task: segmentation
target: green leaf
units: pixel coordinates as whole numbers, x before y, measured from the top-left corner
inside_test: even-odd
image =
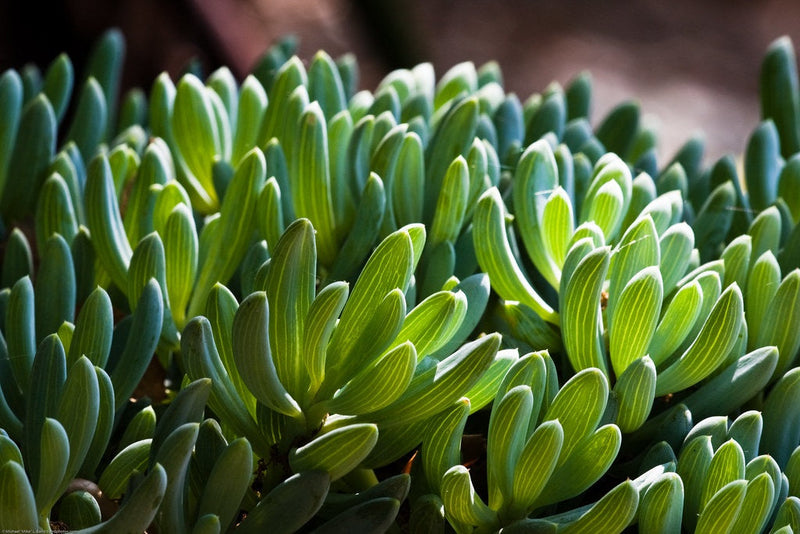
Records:
[[[70,454],[70,446],[67,434],[62,425],[57,420],[47,417],[40,427],[41,431],[39,449],[40,456],[31,462],[37,464],[38,476],[34,479],[36,504],[36,510],[40,516],[47,517],[56,501],[60,496],[59,491],[68,465]]]
[[[89,528],[75,531],[80,534],[98,534],[110,532],[129,532],[133,533],[147,529],[152,522],[161,504],[167,489],[167,474],[164,468],[159,464],[155,464],[143,481],[128,497],[117,512],[109,520]]]
[[[632,481],[625,481],[615,487],[578,519],[560,528],[559,532],[566,534],[579,534],[584,533],[588,534],[621,532],[634,520],[639,506],[639,493]]]
[[[416,133],[409,132],[404,137],[396,157],[393,182],[390,196],[396,223],[401,226],[421,221],[423,214],[425,179],[426,173],[422,141]]]
[[[461,459],[461,442],[464,429],[471,408],[469,399],[462,398],[449,408],[433,419],[428,429],[428,436],[423,441],[420,452],[426,480],[430,486],[432,492],[440,495],[442,477],[448,469],[460,463]]]
[[[734,282],[741,288],[747,288],[747,277],[749,273],[750,261],[753,243],[752,239],[749,235],[741,235],[732,241],[725,249],[722,254],[722,258],[725,263],[724,284],[726,286]]]
[[[487,436],[487,469],[489,505],[492,509],[498,510],[513,498],[513,490],[515,467],[525,444],[527,436],[527,423],[529,422],[533,405],[533,397],[530,386],[520,385],[507,392],[500,401],[493,406]]]
[[[771,533],[786,532],[785,528],[788,528],[788,532],[794,532],[796,528],[800,528],[800,498],[793,496],[789,496],[778,509]]]
[[[250,245],[256,199],[264,184],[266,169],[265,157],[259,149],[255,148],[244,157],[237,168],[227,191],[220,210],[219,222],[206,256],[201,253],[198,262],[201,267],[189,305],[188,317],[193,317],[199,314],[205,305],[208,294],[216,282],[225,283],[231,278]],[[202,234],[199,249],[203,250]]]
[[[5,326],[9,366],[15,382],[21,393],[26,394],[36,349],[34,299],[33,287],[29,277],[25,276],[14,283],[7,304]]]
[[[291,476],[274,488],[251,509],[236,529],[243,534],[258,534],[268,528],[273,534],[290,534],[296,531],[312,518],[323,504],[330,485],[330,475],[325,471],[318,470],[301,472]]]
[[[20,229],[15,227],[10,233],[6,247],[2,269],[2,285],[7,288],[12,286],[20,279],[26,276],[33,277],[33,256],[31,248],[27,238]]]
[[[424,221],[429,222],[433,220],[436,205],[442,186],[445,175],[453,160],[460,155],[465,157],[474,138],[479,116],[479,102],[475,96],[466,98],[454,103],[447,111],[436,127],[432,138],[426,148],[426,165],[425,196],[423,216]]]
[[[67,361],[70,366],[83,356],[87,357],[92,364],[104,367],[108,359],[112,341],[114,321],[112,304],[108,295],[99,285],[89,296],[83,305],[76,321],[76,325],[69,348]]]
[[[98,146],[105,136],[109,120],[110,109],[102,88],[98,80],[93,77],[89,77],[83,86],[73,118],[66,136],[66,142],[74,142],[78,149],[84,161],[90,161],[95,156]]]
[[[87,77],[94,77],[99,83],[103,90],[105,99],[108,103],[108,108],[113,115],[117,108],[117,100],[125,52],[125,40],[119,29],[113,28],[105,31],[95,43],[93,47],[87,63]]]
[[[580,117],[588,117],[591,110],[592,82],[591,74],[587,71],[582,71],[571,80],[566,89],[565,94],[567,103],[568,119],[571,120]]]
[[[131,127],[142,126],[146,124],[148,111],[148,104],[146,96],[143,90],[139,88],[130,88],[125,94],[120,105],[120,109],[117,126],[118,132],[123,132]]]
[[[154,522],[158,530],[178,533],[187,532],[188,527],[186,514],[184,510],[185,504],[185,493],[184,488],[193,449],[197,440],[199,423],[189,422],[178,426],[166,435],[161,447],[151,450],[151,465],[163,465],[170,484],[167,486],[163,502],[156,514]]]
[[[72,263],[72,258],[69,247],[62,237],[57,234],[48,240],[43,254],[40,259],[39,273],[36,280],[34,296],[37,333],[37,340],[41,340],[47,335],[56,331],[64,321],[73,321],[76,297],[75,278]]]
[[[766,317],[770,312],[772,303],[780,285],[781,269],[772,251],[767,251],[754,262],[749,275],[746,295],[745,310],[748,321],[749,337],[751,341],[751,349],[757,340],[761,339],[761,331],[762,325],[767,325]]]
[[[430,232],[430,245],[432,246],[441,242],[454,242],[459,235],[467,206],[469,191],[469,170],[466,160],[463,156],[458,156],[449,166],[444,176],[437,201]]]
[[[0,530],[7,532],[20,531],[34,532],[38,530],[37,509],[32,490],[23,467],[18,462],[10,461],[0,467],[0,507]]]
[[[608,367],[603,349],[600,319],[600,299],[604,281],[609,267],[610,247],[601,247],[590,252],[583,257],[572,272],[567,273],[566,268],[564,274],[568,278],[562,278],[560,294],[560,303],[562,322],[562,335],[565,348],[572,366],[576,371],[596,367],[605,373]],[[574,254],[581,254],[579,247],[573,247],[564,265],[576,260],[569,259]]]
[[[329,157],[331,181],[331,193],[337,238],[341,241],[346,228],[352,224],[355,199],[351,188],[350,171],[350,163],[348,159],[348,149],[354,128],[353,119],[348,110],[341,110],[327,124],[327,137],[329,141]]]
[[[5,182],[0,201],[0,209],[5,217],[17,219],[27,216],[34,209],[36,199],[42,184],[48,175],[48,167],[54,155],[57,135],[56,119],[51,105],[46,96],[39,95],[25,105],[20,118],[13,150],[10,154],[5,175]],[[14,127],[11,131],[13,136]]]
[[[781,153],[785,159],[800,150],[800,101],[798,97],[798,78],[796,60],[792,43],[789,37],[784,36],[772,42],[762,61],[759,79],[759,90],[761,109],[761,118],[766,119],[771,119],[775,124],[780,139]]]
[[[778,353],[776,347],[762,347],[743,356],[710,379],[694,392],[682,401],[691,411],[694,417],[701,419],[719,413],[731,413],[760,392],[769,383],[778,360]]]
[[[736,204],[736,191],[732,183],[728,181],[721,184],[713,190],[699,210],[692,226],[695,236],[696,247],[700,252],[701,260],[705,261],[718,256],[722,244],[727,234],[733,219],[733,210]]]
[[[562,427],[558,420],[542,422],[531,435],[524,445],[517,461],[513,466],[513,482],[509,502],[510,514],[514,517],[527,515],[530,509],[539,497],[556,467],[561,451],[564,436]]]
[[[679,289],[666,308],[649,344],[648,351],[657,367],[661,366],[668,358],[681,344],[694,326],[702,310],[704,298],[699,282],[693,281]]]
[[[779,377],[793,365],[800,346],[800,332],[793,326],[800,323],[800,270],[795,269],[785,277],[778,288],[770,305],[768,314],[763,318],[756,342],[758,346],[769,345],[777,346],[779,353],[779,359],[774,376]]]
[[[477,273],[467,277],[449,290],[456,294],[462,293],[466,296],[467,304],[466,311],[463,319],[455,330],[448,335],[449,339],[441,347],[430,353],[430,356],[438,360],[449,355],[465,342],[483,316],[488,302],[491,290],[488,277],[485,273]]]
[[[235,315],[232,328],[232,343],[234,359],[240,375],[247,386],[256,398],[277,412],[292,417],[300,416],[301,408],[282,383],[278,375],[270,346],[269,325],[269,308],[266,292],[256,292],[247,297],[241,304]]]
[[[392,233],[383,240],[371,255],[360,275],[342,312],[341,317],[328,346],[326,364],[327,368],[325,383],[337,388],[339,378],[351,376],[369,354],[355,353],[360,340],[369,330],[371,323],[370,319],[374,317],[384,297],[394,289],[406,290],[424,244],[425,233],[423,225],[411,225]]]
[[[786,202],[792,217],[792,221],[796,224],[800,221],[800,202],[797,201],[800,196],[800,156],[793,156],[787,160],[785,165],[781,170],[778,180],[778,188],[777,195]]]
[[[344,282],[334,282],[324,288],[318,293],[309,307],[305,319],[305,325],[302,352],[306,371],[310,380],[308,397],[312,397],[324,380],[328,344],[336,326],[339,315],[344,307],[349,294],[349,286]]]
[[[744,498],[739,515],[731,531],[732,532],[756,532],[761,531],[772,514],[773,510],[773,500],[776,492],[771,478],[768,473],[763,473],[748,482]]]
[[[612,153],[607,153],[596,163],[591,180],[585,194],[585,199],[580,209],[579,221],[594,221],[602,230],[607,241],[611,241],[617,234],[620,228],[622,220],[629,207],[632,185],[631,172],[621,159]],[[611,185],[612,181],[617,186]]]
[[[184,188],[176,180],[170,180],[161,187],[155,184],[149,188],[151,198],[148,199],[148,203],[153,205],[147,209],[152,212],[152,229],[163,235],[168,218],[174,209],[182,203],[191,209],[191,202],[189,197]],[[154,195],[155,199],[151,199]]]
[[[390,347],[392,348],[407,341],[412,342],[417,352],[417,362],[437,350],[447,342],[464,319],[468,305],[466,296],[463,292],[441,291],[429,296],[408,313],[401,329]]]
[[[700,381],[714,371],[724,359],[735,343],[744,317],[743,305],[741,292],[735,283],[726,289],[717,301],[697,337],[677,361],[659,373],[656,391],[656,396],[684,389]]]
[[[634,140],[639,128],[640,107],[637,101],[628,101],[617,105],[610,111],[596,129],[596,136],[609,152],[613,152],[625,159],[633,145]]]
[[[278,379],[292,397],[300,400],[309,386],[302,354],[306,318],[315,296],[316,272],[316,242],[313,227],[307,219],[299,219],[288,227],[272,253],[272,258],[267,272],[265,285],[266,295],[273,312],[269,318],[269,341],[272,358]]]
[[[555,190],[550,195],[544,207],[542,215],[542,230],[545,250],[557,270],[554,274],[560,278],[560,271],[568,252],[568,244],[574,232],[574,216],[571,202],[567,193],[561,186],[557,186]]]
[[[558,420],[563,429],[564,437],[558,468],[564,464],[581,441],[592,433],[600,422],[608,399],[608,383],[606,377],[597,369],[586,369],[578,372],[564,384],[550,405],[544,416],[543,421]]]
[[[209,476],[198,505],[198,515],[215,514],[219,519],[220,525],[226,529],[236,517],[243,497],[250,484],[253,459],[251,447],[247,440],[243,438],[238,438],[230,443],[219,456]]]
[[[417,373],[404,393],[394,402],[388,406],[365,417],[368,420],[386,426],[404,425],[430,417],[451,405],[471,388],[489,368],[499,348],[500,338],[499,334],[490,334],[464,345],[452,355],[426,370]]]
[[[441,493],[446,515],[449,520],[454,520],[467,525],[490,527],[495,525],[498,521],[497,513],[485,504],[474,488],[467,468],[461,465],[456,465],[449,469],[444,475],[441,482]]]
[[[83,356],[69,367],[57,413],[55,418],[61,423],[69,439],[69,460],[66,466],[64,477],[54,495],[61,495],[75,476],[83,463],[91,445],[97,425],[101,399],[98,380],[95,369],[90,360]]]
[[[63,177],[57,173],[53,173],[44,183],[37,201],[35,220],[36,237],[39,248],[39,253],[42,254],[47,239],[51,237],[53,233],[59,233],[70,245],[78,230],[78,222],[67,185]]]
[[[319,534],[345,534],[354,530],[366,532],[385,532],[393,525],[400,508],[400,502],[392,498],[377,498],[358,505],[344,512],[317,528],[315,532]]]
[[[758,451],[761,434],[763,427],[763,419],[760,412],[754,410],[750,410],[743,413],[732,423],[728,430],[729,437],[734,440],[741,446],[746,462],[750,462],[757,455]],[[745,478],[752,478],[748,476]]]
[[[326,133],[326,121],[319,104],[313,101],[305,110],[300,118],[297,147],[294,162],[295,172],[289,176],[296,217],[308,217],[316,231],[316,237],[319,259],[323,265],[331,265],[336,257],[339,244],[336,236],[331,181],[328,159],[328,141]]]
[[[739,444],[732,439],[727,441],[716,450],[707,470],[701,495],[700,506],[704,507],[716,493],[729,483],[745,477],[745,461],[744,454]]]
[[[339,72],[331,57],[323,51],[318,51],[314,56],[311,62],[308,73],[308,82],[309,96],[312,101],[318,101],[326,119],[329,120],[340,111],[346,108],[344,88]]]
[[[757,215],[753,221],[748,232],[752,239],[752,253],[751,258],[759,258],[762,254],[768,250],[777,253],[780,245],[781,237],[781,225],[782,225],[780,212],[776,206],[770,206]]]
[[[639,511],[639,527],[642,532],[650,532],[657,534],[676,532],[680,531],[683,508],[684,494],[684,487],[681,478],[675,473],[664,473],[664,474],[650,485],[640,498]]]
[[[518,352],[514,349],[499,350],[490,366],[479,379],[464,395],[471,403],[470,413],[474,413],[489,404],[496,396],[500,384],[503,378],[510,368],[518,359]]]
[[[658,267],[660,259],[660,251],[658,237],[654,222],[649,215],[644,215],[633,222],[631,226],[626,230],[619,243],[614,249],[610,259],[609,271],[608,300],[606,308],[610,330],[614,326],[617,304],[622,297],[624,289],[635,276],[648,267]],[[660,272],[657,276],[661,279]]]
[[[427,494],[415,499],[409,522],[409,527],[410,531],[422,534],[432,534],[444,531],[445,523],[444,505],[440,497],[436,494]]]
[[[205,312],[205,316],[209,319],[214,342],[218,351],[221,363],[227,373],[236,392],[245,404],[252,415],[256,414],[256,400],[244,382],[236,366],[232,346],[232,324],[239,305],[234,295],[224,286],[220,284],[216,284],[209,294]],[[209,349],[214,348],[209,344]]]
[[[238,90],[237,83],[232,72],[227,67],[223,66],[211,73],[206,80],[206,87],[212,90],[216,95],[223,106],[224,112],[227,117],[231,129],[235,129],[238,125],[237,118],[238,104]]]
[[[512,191],[515,214],[519,222],[518,226],[519,232],[529,256],[550,285],[557,288],[559,281],[558,276],[561,264],[548,254],[547,246],[550,241],[548,230],[544,225],[544,214],[550,197],[556,194],[559,180],[557,165],[552,150],[547,142],[541,140],[530,145],[520,157],[514,176],[514,185]],[[478,212],[475,216],[475,225],[478,229]],[[554,223],[548,219],[548,226]],[[507,298],[505,300],[520,300]]]
[[[552,83],[546,90],[541,103],[533,113],[526,125],[526,132],[524,143],[529,144],[534,142],[551,132],[555,135],[555,139],[559,139],[562,137],[566,119],[566,105],[563,91],[558,84]]]
[[[117,412],[122,409],[140,381],[150,363],[157,346],[162,328],[163,316],[163,302],[159,285],[151,278],[143,289],[140,296],[134,312],[129,334],[119,360],[110,371],[111,380],[114,392],[114,407]]]
[[[351,230],[344,241],[331,268],[330,279],[339,279],[352,278],[362,264],[366,256],[372,249],[380,230],[381,224],[385,214],[386,202],[386,195],[383,183],[376,173],[371,173],[361,193],[361,198],[357,208]]]
[[[150,468],[157,463],[163,463],[169,475],[174,466],[159,461],[162,447],[168,450],[162,455],[167,456],[174,454],[181,455],[180,450],[170,451],[166,445],[171,438],[173,443],[183,440],[191,450],[194,445],[194,438],[191,438],[192,432],[191,427],[194,427],[194,435],[197,436],[197,427],[202,419],[207,400],[211,389],[211,379],[198,379],[184,386],[168,406],[166,410],[160,414],[151,445]],[[185,427],[172,438],[169,437],[181,427]],[[178,437],[179,433],[183,433],[183,437]]]
[[[384,356],[368,365],[358,373],[340,389],[336,393],[327,405],[328,409],[331,413],[358,415],[376,411],[392,403],[405,391],[412,379],[418,358],[417,353],[411,341],[407,341],[388,351]]]
[[[0,131],[0,192],[4,192],[7,177],[7,173],[18,130],[23,101],[23,93],[22,82],[17,71],[10,69],[2,73],[0,77],[0,123],[3,127]]]
[[[647,355],[633,361],[618,377],[613,390],[617,397],[619,406],[617,418],[615,422],[623,433],[629,433],[641,427],[649,416],[654,401],[657,376],[655,364]]]
[[[442,77],[436,85],[434,99],[434,107],[438,109],[455,98],[462,93],[471,94],[477,90],[478,86],[478,77],[476,69],[472,62],[465,61],[457,64],[450,68]]]
[[[162,139],[156,139],[151,142],[144,151],[136,179],[130,191],[123,221],[129,241],[137,243],[141,236],[162,227],[155,224],[157,210],[153,207],[152,202],[155,191],[150,188],[155,185],[167,187],[171,189],[178,188],[182,189],[175,180],[172,157],[168,147]],[[156,206],[160,203],[161,192],[156,197]],[[188,197],[184,191],[184,196]]]
[[[702,510],[700,501],[704,485],[705,477],[713,456],[713,449],[710,436],[704,435],[685,441],[679,456],[676,471],[684,483],[685,495],[683,522],[686,529],[691,531],[696,527],[697,519]]]
[[[150,454],[151,439],[144,439],[132,443],[123,448],[107,465],[99,478],[98,485],[106,497],[110,499],[119,499],[129,486],[129,480],[135,472],[145,472]]]
[[[786,476],[789,483],[789,493],[796,496],[798,485],[800,482],[800,447],[794,449],[785,466],[783,472]]]
[[[185,184],[193,199],[197,201],[196,205],[201,212],[210,212],[218,207],[218,197],[213,185],[212,174],[212,167],[221,154],[222,146],[211,100],[201,81],[191,74],[183,75],[178,85],[174,100],[174,106],[170,124],[174,137],[175,145],[190,174]]]
[[[753,132],[748,140],[744,158],[744,176],[751,208],[759,212],[765,209],[773,203],[776,198],[778,177],[782,163],[780,155],[781,146],[776,124],[771,120],[763,120]]]
[[[174,101],[176,94],[176,88],[168,73],[162,72],[154,81],[150,95],[150,102],[148,120],[153,136],[161,138],[168,143],[170,147],[174,147],[174,141],[171,122],[174,106]]]
[[[178,329],[182,328],[186,320],[185,312],[194,284],[195,277],[197,273],[198,250],[199,246],[194,220],[190,208],[183,204],[179,204],[172,211],[167,220],[161,235],[164,249],[165,271],[164,281],[166,285],[171,314],[175,325]]]
[[[283,194],[274,175],[268,179],[260,193],[257,201],[256,212],[256,224],[258,228],[260,236],[267,241],[269,250],[273,250],[284,231],[282,200]]]
[[[567,450],[568,442],[565,427],[565,440],[557,466],[541,493],[535,507],[550,504],[576,496],[584,492],[602,476],[610,468],[616,457],[621,445],[622,437],[618,428],[614,424],[602,426],[584,438],[578,443],[573,451]]]
[[[79,475],[85,478],[94,478],[96,470],[109,443],[114,427],[115,408],[114,403],[114,390],[108,374],[101,367],[95,367],[99,389],[99,394],[97,420],[91,444],[79,471]]]
[[[505,300],[518,301],[532,308],[537,314],[550,323],[558,323],[558,315],[549,304],[542,299],[528,281],[513,256],[506,232],[504,220],[505,210],[497,188],[490,188],[480,199],[474,215],[473,232],[475,250],[480,266],[490,277],[494,290]]]
[[[164,247],[158,233],[154,232],[142,238],[136,247],[130,261],[127,290],[129,306],[135,311],[135,307],[139,300],[143,290],[150,280],[155,279],[159,284],[163,301],[163,319],[162,338],[173,346],[178,344],[178,333],[170,312],[169,294],[166,285],[166,271]]]
[[[26,385],[28,391],[36,391],[37,394],[26,395],[24,414],[24,437],[23,446],[30,479],[38,484],[43,482],[59,484],[64,476],[63,471],[54,482],[49,479],[41,479],[40,472],[43,458],[41,453],[42,439],[42,427],[48,417],[54,417],[58,410],[66,377],[66,360],[64,350],[57,335],[51,334],[42,341],[37,350],[30,376],[30,383]],[[66,467],[66,458],[63,463]],[[55,432],[54,428],[49,431]]]
[[[235,166],[247,152],[258,143],[258,138],[267,104],[267,96],[264,88],[253,75],[249,75],[241,85],[236,118],[236,126],[233,141],[231,161]]]
[[[358,466],[374,447],[378,437],[378,428],[371,424],[352,424],[318,436],[307,444],[291,451],[289,457],[289,463],[294,472],[299,472],[313,470],[321,470],[329,472],[332,481],[340,478]]]
[[[282,64],[275,74],[271,86],[265,85],[268,89],[269,101],[259,135],[259,145],[263,146],[273,137],[279,137],[281,142],[285,144],[287,140],[281,137],[280,132],[282,122],[285,118],[290,96],[297,87],[308,85],[305,67],[298,57],[294,56]]]
[[[87,222],[91,235],[91,240],[100,263],[109,274],[116,285],[120,288],[126,288],[128,268],[133,252],[127,239],[121,218],[111,171],[108,158],[104,155],[100,155],[91,160],[88,169],[85,193],[85,201]]]
[[[663,294],[661,275],[657,267],[647,267],[635,275],[623,288],[616,304],[613,320],[609,329],[610,347],[610,358],[615,374],[619,377],[629,365],[646,354],[657,327]]]
[[[102,519],[101,512],[98,502],[92,494],[84,490],[80,490],[69,493],[63,497],[59,505],[59,520],[69,525],[74,530],[91,527],[99,523]]]
[[[796,368],[789,371],[779,379],[767,397],[762,410],[764,426],[762,433],[761,445],[760,449],[765,453],[770,454],[778,463],[782,467],[786,465],[800,437],[800,424],[788,415],[791,406],[800,399],[800,370]]]
[[[718,492],[701,511],[695,532],[699,534],[712,533],[726,533],[731,532],[744,500],[747,483],[744,479],[731,482]]]

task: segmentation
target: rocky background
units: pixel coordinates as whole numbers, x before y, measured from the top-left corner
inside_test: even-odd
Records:
[[[598,120],[616,103],[633,97],[639,100],[647,120],[658,126],[662,162],[692,133],[705,133],[708,160],[726,153],[740,154],[758,118],[757,83],[761,57],[771,40],[786,33],[800,44],[800,3],[795,0],[639,0],[221,0],[126,0],[0,1],[0,71],[32,61],[44,66],[61,51],[69,52],[78,70],[94,38],[111,25],[121,27],[128,41],[125,85],[148,86],[163,69],[176,76],[193,56],[201,60],[208,72],[225,63],[240,77],[250,69],[264,49],[277,38],[290,32],[300,39],[299,56],[309,58],[320,48],[334,56],[353,51],[361,68],[361,87],[372,89],[389,69],[432,61],[439,75],[458,61],[471,60],[478,64],[494,58],[501,64],[507,89],[524,98],[555,80],[565,85],[576,73],[588,68],[594,79],[595,100],[594,119]]]

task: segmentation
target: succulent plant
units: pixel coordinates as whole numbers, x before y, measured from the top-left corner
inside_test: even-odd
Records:
[[[592,77],[582,72],[565,86],[555,82],[524,100],[506,91],[498,64],[458,63],[437,79],[430,63],[389,73],[374,91],[358,90],[358,67],[352,55],[335,59],[320,51],[306,64],[296,57],[292,38],[276,43],[240,84],[228,69],[157,77],[148,93],[136,88],[119,97],[125,43],[113,29],[99,40],[79,78],[66,54],[55,59],[43,73],[33,66],[0,74],[0,213],[4,240],[0,288],[0,530],[203,532],[607,532],[800,532],[800,428],[796,414],[800,334],[800,94],[794,49],[786,37],[769,47],[760,73],[761,119],[748,140],[740,165],[730,154],[704,167],[702,139],[691,137],[665,165],[657,157],[656,138],[634,101],[622,102],[592,126]],[[139,389],[148,367],[166,373],[153,399]]]

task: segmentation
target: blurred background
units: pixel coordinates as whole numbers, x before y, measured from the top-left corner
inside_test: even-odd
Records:
[[[361,74],[360,88],[373,89],[389,70],[430,60],[439,76],[456,63],[469,59],[478,65],[493,59],[501,64],[506,88],[523,99],[554,81],[565,84],[582,70],[590,70],[594,83],[594,122],[598,122],[613,105],[633,97],[640,102],[648,124],[657,125],[660,159],[669,158],[688,136],[702,131],[707,141],[706,162],[727,153],[740,154],[758,119],[758,76],[762,54],[773,39],[785,34],[800,44],[800,3],[795,0],[639,0],[416,0],[66,0],[58,2],[0,0],[0,71],[32,62],[44,66],[63,50],[70,54],[78,73],[93,41],[108,27],[117,26],[124,32],[128,47],[123,88],[140,85],[147,91],[157,74],[166,70],[175,78],[192,58],[199,58],[207,72],[227,64],[240,79],[249,72],[263,51],[275,40],[291,32],[299,38],[298,56],[308,60],[320,48],[334,57],[352,51],[357,57]]]

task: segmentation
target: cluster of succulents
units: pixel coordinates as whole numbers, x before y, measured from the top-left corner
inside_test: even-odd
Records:
[[[125,41],[113,29],[100,38],[80,78],[64,54],[43,72],[33,65],[0,74],[0,209],[3,243],[0,301],[0,531],[158,532],[162,533],[341,532],[571,533],[800,532],[800,91],[793,47],[786,37],[773,43],[761,65],[761,116],[740,161],[729,155],[705,166],[701,138],[690,138],[666,164],[658,160],[655,132],[641,122],[639,105],[626,101],[592,125],[592,79],[585,73],[522,100],[505,90],[498,64],[458,64],[437,79],[430,63],[389,73],[374,91],[358,90],[358,65],[350,55],[334,60],[322,51],[303,64],[290,38],[275,44],[241,83],[226,69],[157,77],[148,94],[137,88],[119,96]],[[155,399],[142,387],[148,367],[163,370]]]

